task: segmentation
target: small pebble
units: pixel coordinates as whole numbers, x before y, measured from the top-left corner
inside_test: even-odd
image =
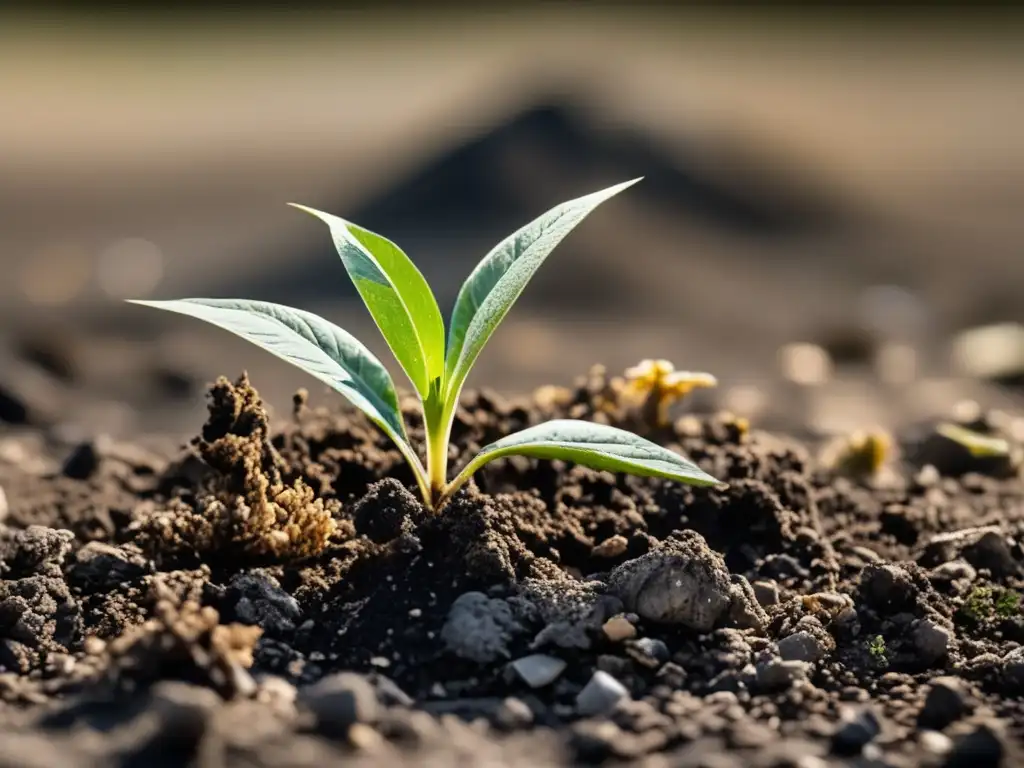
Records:
[[[986,723],[982,723],[969,733],[955,742],[953,749],[948,755],[946,760],[942,765],[946,768],[996,768],[1005,765],[1004,759],[1007,749],[1000,734],[992,727]]]
[[[597,669],[583,690],[576,696],[576,708],[579,714],[586,716],[592,716],[605,714],[611,711],[622,701],[629,698],[629,693],[623,684],[606,672]]]
[[[751,586],[757,600],[763,607],[767,607],[777,605],[780,600],[779,589],[777,584],[772,581],[759,580],[752,583]]]
[[[942,730],[952,723],[960,719],[970,711],[971,707],[965,685],[959,678],[945,676],[936,678],[932,681],[923,706],[918,716],[919,727],[935,730]]]
[[[865,709],[848,719],[837,728],[832,737],[832,747],[834,754],[853,755],[860,754],[863,750],[881,731],[880,723],[874,713]]]
[[[511,667],[522,680],[529,686],[534,689],[546,686],[555,681],[564,671],[567,665],[565,661],[556,657],[543,654],[534,654],[516,660],[511,663]]]
[[[930,619],[923,619],[913,631],[913,640],[915,648],[919,654],[921,661],[930,665],[946,657],[952,637],[952,631]]]
[[[509,697],[504,699],[498,707],[494,717],[498,725],[507,730],[513,730],[531,725],[534,719],[534,713],[527,704],[521,700],[513,697]]]
[[[778,641],[779,652],[784,661],[796,661],[814,663],[821,659],[826,654],[826,649],[818,639],[808,632],[800,631]]]
[[[788,661],[776,659],[757,665],[756,670],[757,684],[762,688],[768,690],[787,688],[798,681],[807,679],[810,665],[806,662],[793,660]]]
[[[627,641],[626,648],[626,653],[638,663],[649,669],[655,669],[670,659],[669,649],[663,641],[651,638],[641,638],[634,641]]]
[[[621,642],[625,640],[634,638],[637,633],[636,627],[626,618],[621,615],[617,615],[607,620],[602,627],[602,631],[611,642]]]
[[[325,677],[316,683],[299,691],[298,701],[315,714],[320,730],[331,735],[345,734],[354,723],[374,723],[380,710],[377,695],[372,685],[363,677],[357,674],[342,672]]]

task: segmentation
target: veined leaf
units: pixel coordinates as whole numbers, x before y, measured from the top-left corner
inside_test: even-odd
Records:
[[[390,437],[408,458],[415,455],[408,443],[393,382],[388,372],[375,356],[347,332],[312,313],[268,302],[222,299],[185,299],[168,301],[134,301],[130,303],[158,308],[198,318],[238,335],[312,375],[343,395],[362,411]]]
[[[471,461],[459,476],[463,481],[483,465],[495,459],[511,455],[522,455],[546,459],[561,459],[599,470],[665,478],[702,486],[718,484],[717,480],[703,471],[691,461],[676,453],[629,432],[609,426],[578,420],[554,420],[514,433],[487,446]]]
[[[396,244],[384,237],[335,216],[301,205],[292,205],[319,218],[328,225],[336,248],[348,273],[392,351],[423,400],[430,394],[431,383],[444,376],[444,323],[434,295],[420,272],[409,258]]]
[[[456,397],[468,373],[484,345],[549,253],[598,205],[640,180],[636,179],[564,203],[555,207],[501,242],[484,257],[464,283],[457,297],[449,330],[447,355],[445,364],[448,399]]]

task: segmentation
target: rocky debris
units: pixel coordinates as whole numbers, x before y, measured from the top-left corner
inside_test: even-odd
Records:
[[[921,587],[920,580],[911,575],[904,566],[894,565],[879,565],[873,564],[865,567],[861,574],[859,595],[862,602],[882,615],[887,616],[902,612],[913,612],[917,607],[918,595]]]
[[[775,582],[759,580],[752,583],[751,585],[758,603],[763,607],[769,607],[779,604],[780,600],[779,588]]]
[[[568,665],[565,661],[556,657],[543,654],[533,654],[513,661],[510,666],[518,676],[531,688],[541,688],[549,685],[559,678]]]
[[[67,571],[67,576],[69,584],[86,594],[113,590],[120,584],[137,580],[153,571],[152,563],[135,547],[131,545],[116,546],[97,541],[87,543],[75,552]]]
[[[100,652],[108,657],[107,674],[110,683],[119,688],[135,689],[165,679],[181,680],[204,685],[218,692],[223,698],[248,697],[256,692],[256,684],[248,672],[253,663],[254,646],[262,633],[261,628],[234,624],[221,624],[218,612],[210,606],[202,606],[198,597],[202,582],[194,581],[179,589],[164,580],[156,580],[152,586],[153,617],[106,644]]]
[[[987,723],[982,723],[955,742],[953,749],[942,764],[943,768],[1000,768],[1005,765],[1004,760],[1008,750],[1003,737],[996,728]]]
[[[233,577],[225,592],[224,601],[228,614],[240,623],[258,626],[269,636],[281,636],[294,631],[303,616],[298,601],[282,589],[278,580],[265,572],[256,570],[246,573],[240,573]]]
[[[526,579],[520,583],[517,596],[513,599],[521,614],[533,617],[543,623],[543,627],[531,643],[533,650],[548,646],[570,649],[589,649],[607,621],[622,612],[623,606],[618,597],[605,593],[603,583],[596,581],[585,582]]]
[[[99,448],[95,441],[86,441],[77,445],[71,452],[64,462],[61,471],[64,476],[79,480],[85,480],[92,476],[99,467],[101,459]]]
[[[953,677],[940,677],[932,680],[917,720],[919,727],[940,730],[970,713],[972,706],[966,686],[960,679]]]
[[[857,755],[881,733],[881,725],[876,715],[870,709],[865,709],[858,712],[847,712],[843,723],[837,728],[832,737],[832,749],[834,753],[841,755]]]
[[[635,640],[627,640],[625,644],[626,654],[641,666],[650,669],[656,669],[669,660],[671,654],[664,641],[654,638],[640,638]]]
[[[731,620],[737,626],[761,629],[767,624],[767,616],[754,598],[749,586],[734,581],[721,556],[709,548],[703,538],[695,532],[686,531],[670,537],[665,546],[622,564],[609,575],[609,585],[612,592],[621,598],[627,609],[650,621],[668,624],[680,624],[701,632],[708,632],[721,621]]]
[[[457,656],[482,664],[489,664],[510,657],[509,645],[515,636],[524,631],[508,601],[496,598],[490,598],[479,592],[466,592],[453,602],[441,632],[441,638],[447,651]]]
[[[827,649],[819,639],[807,631],[799,631],[784,638],[778,642],[778,649],[783,661],[797,661],[815,663],[826,655]]]
[[[379,718],[380,706],[374,686],[361,675],[343,672],[326,676],[315,684],[301,688],[298,693],[297,703],[315,716],[318,729],[326,735],[337,738],[344,738],[355,724],[374,724]]]
[[[589,717],[609,713],[621,702],[629,698],[629,692],[624,685],[611,675],[601,670],[596,670],[590,680],[576,697],[576,708],[579,714],[585,717]]]
[[[804,661],[792,660],[771,659],[756,665],[756,681],[759,688],[766,691],[774,691],[788,688],[799,681],[807,679],[811,668],[810,664]]]
[[[953,631],[932,619],[924,619],[917,623],[912,632],[914,647],[922,663],[929,666],[939,661],[947,656],[953,637]]]

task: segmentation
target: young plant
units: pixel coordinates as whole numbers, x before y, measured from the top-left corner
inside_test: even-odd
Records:
[[[483,258],[460,289],[447,332],[432,290],[408,256],[390,240],[342,219],[304,206],[294,205],[326,222],[346,270],[421,401],[426,434],[425,466],[408,440],[393,380],[381,362],[350,334],[314,314],[272,303],[246,300],[202,299],[133,302],[200,318],[244,338],[309,373],[342,394],[373,421],[393,441],[412,468],[426,506],[437,511],[477,470],[490,461],[513,454],[575,462],[597,469],[666,478],[701,486],[718,482],[684,457],[624,430],[579,420],[554,420],[514,433],[482,449],[451,481],[447,481],[448,442],[457,404],[467,377],[480,352],[538,268],[557,244],[601,203],[635,183],[638,179],[560,204],[502,241]]]

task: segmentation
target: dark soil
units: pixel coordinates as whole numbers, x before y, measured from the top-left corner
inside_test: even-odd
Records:
[[[351,410],[311,408],[300,395],[291,419],[272,424],[246,377],[211,388],[209,419],[186,449],[95,440],[60,453],[30,427],[0,434],[0,766],[321,766],[330,764],[537,765],[635,761],[674,766],[1019,765],[1024,734],[1024,550],[1024,487],[1015,458],[977,460],[926,428],[899,440],[901,453],[875,472],[876,442],[868,461],[821,461],[819,446],[759,432],[727,414],[688,416],[647,436],[685,452],[727,485],[709,490],[518,458],[491,464],[438,515],[418,503],[408,469],[380,433]],[[552,416],[600,419],[644,429],[608,401],[605,378],[596,370],[572,391],[539,391],[529,400],[510,402],[485,392],[467,394],[454,431],[455,464],[500,435]],[[996,432],[1001,420],[983,416],[973,427]]]

